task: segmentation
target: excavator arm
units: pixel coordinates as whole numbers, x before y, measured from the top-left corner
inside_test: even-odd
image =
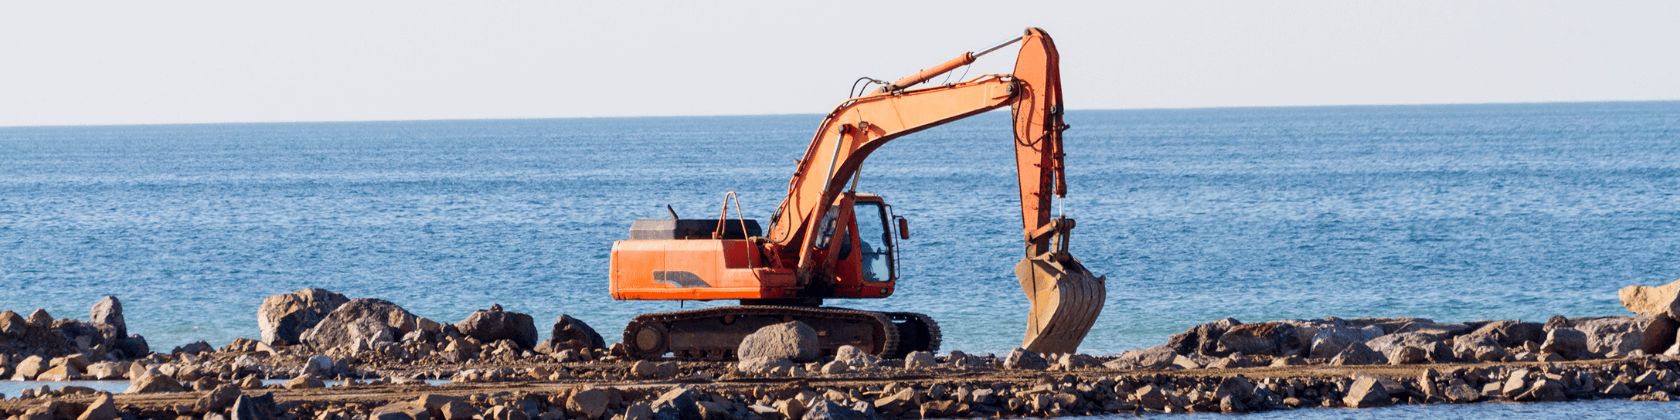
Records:
[[[1051,218],[1052,196],[1066,196],[1061,132],[1068,127],[1063,123],[1057,50],[1047,33],[1030,27],[1021,38],[981,51],[969,53],[882,87],[869,95],[849,99],[825,117],[788,186],[788,194],[772,218],[766,246],[781,255],[797,254],[796,273],[801,286],[829,280],[840,241],[819,241],[819,237],[851,208],[848,184],[853,186],[863,161],[880,146],[905,135],[1006,106],[1012,107],[1026,257],[1016,267],[1017,276],[1031,303],[1024,347],[1039,353],[1073,353],[1095,321],[1106,298],[1105,279],[1092,274],[1067,252],[1067,237],[1074,224],[1071,219]],[[1022,45],[1013,74],[988,75],[967,81],[917,89],[911,87],[958,68],[1018,40]]]

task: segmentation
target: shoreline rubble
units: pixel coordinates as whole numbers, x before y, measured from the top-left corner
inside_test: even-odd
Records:
[[[1680,305],[1680,283],[1622,293],[1624,306],[1646,311],[1632,316],[1552,318],[1546,322],[1484,321],[1443,324],[1420,318],[1281,320],[1247,324],[1228,318],[1198,325],[1157,346],[1113,355],[1035,354],[1018,348],[1004,356],[914,352],[902,359],[881,359],[845,345],[835,355],[816,355],[815,333],[795,322],[768,327],[742,344],[743,361],[713,362],[626,360],[584,322],[562,314],[543,341],[532,317],[493,305],[453,324],[429,320],[379,299],[352,299],[317,288],[267,298],[258,313],[262,340],[240,338],[218,349],[202,341],[157,354],[146,348],[143,336],[127,334],[117,298],[105,297],[90,312],[90,321],[54,320],[41,309],[26,316],[0,311],[0,377],[21,380],[128,379],[129,391],[115,395],[81,387],[27,389],[18,396],[0,396],[0,417],[9,420],[373,420],[790,420],[1058,416],[1116,413],[1252,412],[1310,407],[1362,408],[1400,404],[1449,404],[1497,401],[1534,402],[1609,399],[1670,401],[1680,389],[1680,346],[1674,342],[1680,324],[1668,313]]]

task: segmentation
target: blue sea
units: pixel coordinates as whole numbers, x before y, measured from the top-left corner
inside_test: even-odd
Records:
[[[775,209],[821,115],[623,118],[0,128],[0,309],[86,319],[89,307],[104,294],[121,298],[130,328],[162,351],[200,339],[221,346],[236,337],[257,337],[255,311],[265,296],[311,287],[392,301],[421,316],[451,323],[492,304],[535,315],[542,331],[563,312],[590,323],[612,342],[634,314],[734,302],[615,301],[608,298],[606,272],[611,242],[625,238],[632,219],[666,217],[666,204],[688,218],[717,217],[725,191],[739,192],[748,217],[764,219]],[[1071,248],[1094,272],[1108,276],[1108,303],[1082,350],[1100,355],[1155,345],[1196,324],[1229,316],[1247,322],[1292,318],[1415,316],[1443,322],[1625,314],[1615,291],[1630,284],[1658,285],[1680,278],[1680,102],[1589,103],[1073,111],[1065,117],[1069,195],[1055,210],[1079,221]],[[901,290],[889,300],[832,300],[835,306],[929,313],[945,328],[945,349],[1003,353],[1020,342],[1027,305],[1010,270],[1022,253],[1008,113],[993,112],[903,138],[879,150],[864,166],[859,190],[880,194],[910,221],[912,236],[903,246]]]

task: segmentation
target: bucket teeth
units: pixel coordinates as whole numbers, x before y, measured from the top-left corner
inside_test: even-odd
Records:
[[[1041,354],[1062,353],[1074,353],[1096,321],[1106,300],[1106,277],[1099,277],[1084,268],[1077,260],[1069,256],[1066,261],[1058,261],[1051,252],[1037,257],[1025,258],[1017,264],[1015,271],[1021,285],[1031,304],[1022,348]]]

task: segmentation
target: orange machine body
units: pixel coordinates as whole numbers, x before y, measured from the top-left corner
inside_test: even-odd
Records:
[[[883,298],[891,295],[896,287],[896,244],[891,236],[890,214],[880,197],[858,194],[850,197],[855,210],[835,225],[847,227],[837,250],[845,255],[836,259],[834,282],[826,287],[806,287],[800,285],[791,260],[783,261],[776,255],[765,252],[751,239],[656,239],[616,241],[612,247],[610,266],[610,290],[613,298],[651,300],[704,300],[719,299],[764,300],[813,298]]]

